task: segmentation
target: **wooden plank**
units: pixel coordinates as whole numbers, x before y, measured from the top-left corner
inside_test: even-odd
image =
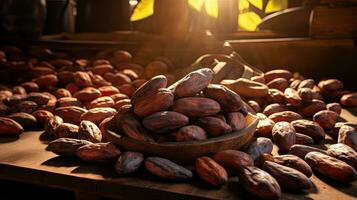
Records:
[[[100,196],[122,199],[232,199],[247,199],[252,198],[243,191],[239,185],[237,178],[231,178],[228,184],[220,188],[213,188],[199,180],[194,180],[190,183],[174,183],[162,180],[149,174],[144,170],[139,171],[136,175],[128,177],[121,177],[116,174],[114,168],[113,163],[101,163],[103,164],[81,162],[74,158],[63,158],[45,150],[48,141],[42,131],[24,132],[19,138],[14,138],[4,137],[0,138],[0,148],[4,150],[0,152],[0,178],[57,188],[75,191],[78,198],[82,198],[91,197],[96,198]],[[306,193],[284,193],[282,198],[287,200],[296,199],[344,199],[349,200],[356,199],[357,195],[357,182],[347,185],[343,185],[332,182],[320,177],[313,176],[312,179],[316,187]],[[349,121],[357,122],[357,118],[355,114],[355,110],[345,111],[342,112],[342,117]]]
[[[336,7],[318,6],[313,9],[311,17],[310,30],[310,36],[317,38],[326,37],[332,37],[334,38],[339,37],[352,38],[357,36],[357,7]]]

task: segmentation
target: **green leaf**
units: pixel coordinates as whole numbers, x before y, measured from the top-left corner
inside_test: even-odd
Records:
[[[188,0],[189,5],[193,8],[198,11],[201,11],[201,9],[205,0]]]
[[[255,31],[257,26],[261,21],[261,19],[259,15],[254,12],[246,12],[248,13],[243,13],[238,15],[238,23],[240,28],[247,31]]]
[[[217,18],[218,16],[218,0],[206,0],[205,3],[205,9],[207,14],[212,17]]]
[[[286,0],[269,0],[268,4],[267,4],[265,12],[267,13],[276,12],[287,8],[288,4],[288,1]]]
[[[132,14],[130,20],[132,21],[136,21],[144,19],[154,14],[154,1],[156,0],[141,0],[139,4],[137,5]]]

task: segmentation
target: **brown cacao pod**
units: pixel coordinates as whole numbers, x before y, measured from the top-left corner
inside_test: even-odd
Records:
[[[255,136],[260,137],[264,137],[271,138],[272,136],[272,130],[275,124],[275,122],[268,118],[263,114],[261,113],[257,113],[257,116],[261,116],[259,118],[259,122],[256,129],[255,134]]]
[[[274,162],[266,161],[263,165],[263,170],[264,170],[274,177],[277,181],[284,189],[291,190],[303,190],[312,188],[313,185],[309,178],[299,171],[292,168],[275,163]]]
[[[328,149],[327,148],[327,153],[328,155],[336,158],[345,162],[350,165],[356,169],[357,169],[357,152],[350,147],[344,144],[340,143],[338,144],[336,144],[330,145]]]
[[[118,127],[119,131],[123,133],[125,135],[133,139],[141,141],[153,142],[154,141],[150,134],[149,134],[140,122],[140,121],[137,116],[136,116],[132,110],[131,106],[126,106],[121,110],[114,116],[113,120]]]
[[[72,97],[65,97],[58,99],[56,105],[56,107],[60,107],[73,106],[82,107],[82,103],[76,98]]]
[[[281,78],[277,78],[267,83],[267,86],[271,89],[277,89],[281,91],[284,91],[289,85],[289,83],[287,79]]]
[[[297,120],[302,119],[302,116],[299,114],[292,111],[283,111],[281,112],[275,113],[269,116],[269,118],[275,122],[275,123],[283,121],[290,122]]]
[[[299,133],[296,133],[296,139],[295,144],[310,145],[314,144],[314,139],[311,137],[307,135]]]
[[[55,133],[56,129],[59,125],[63,123],[63,119],[62,118],[58,116],[54,116],[54,117],[47,119],[45,123],[44,124],[44,128],[46,132],[47,133],[52,136],[55,136]]]
[[[274,126],[272,130],[272,136],[275,143],[279,148],[279,151],[283,152],[287,152],[290,148],[291,146],[295,144],[296,138],[296,132],[294,128],[290,123],[283,121],[281,122],[277,122]]]
[[[262,137],[258,137],[249,145],[246,151],[253,159],[254,160],[255,160],[260,157],[260,155],[266,153],[270,154],[272,152],[273,148],[273,144],[271,140],[267,138]]]
[[[0,135],[17,135],[21,134],[24,130],[22,126],[14,120],[6,117],[0,117]]]
[[[82,146],[78,148],[75,154],[77,157],[84,161],[95,162],[100,162],[113,161],[117,159],[121,153],[120,149],[115,146],[114,144],[110,143],[93,143],[91,144],[87,144]]]
[[[293,145],[290,149],[289,152],[289,153],[297,156],[303,159],[304,159],[305,155],[309,153],[310,152],[316,152],[325,153],[325,151],[321,149],[315,147],[304,145],[298,144]]]
[[[35,102],[38,106],[41,106],[47,104],[50,99],[50,97],[49,96],[42,93],[34,92],[32,92],[28,94],[26,99],[27,101],[31,101]]]
[[[185,126],[179,129],[175,135],[175,138],[177,142],[194,141],[204,140],[208,137],[206,132],[205,131],[205,130],[198,126],[194,125],[187,125],[189,126]]]
[[[332,111],[327,110],[323,110],[316,113],[313,117],[314,122],[318,123],[323,129],[328,130],[334,128],[335,124],[336,123],[338,118],[338,114]]]
[[[209,98],[216,100],[222,107],[222,109],[226,112],[235,112],[239,111],[242,107],[243,106],[243,102],[238,94],[233,91],[222,85],[214,84],[209,84],[203,91],[204,95]]]
[[[267,83],[268,82],[269,82],[277,78],[283,78],[287,80],[288,80],[293,77],[293,75],[290,71],[282,69],[275,69],[277,70],[272,70],[265,73],[264,72],[264,77]]]
[[[301,104],[302,98],[301,98],[296,90],[292,88],[286,88],[284,92],[285,97],[285,101],[293,106],[299,106]]]
[[[160,89],[155,93],[150,96],[149,95],[146,99],[140,98],[136,100],[134,105],[133,106],[135,114],[139,116],[139,117],[143,117],[147,116],[156,112],[164,111],[166,110],[174,104],[174,96],[173,94],[170,90],[163,88],[161,89]]]
[[[326,104],[322,101],[317,99],[313,99],[311,102],[307,103],[304,104],[299,107],[297,111],[299,114],[305,117],[311,117],[316,113],[319,111],[327,109],[326,108]]]
[[[171,111],[164,111],[160,112],[157,112],[150,115],[144,118],[142,122],[143,124],[147,129],[156,133],[163,133],[171,131],[187,125],[189,121],[189,118],[182,114],[177,112]]]
[[[145,161],[145,166],[147,170],[148,171],[153,174],[159,177],[170,180],[175,181],[185,181],[191,179],[193,176],[192,172],[189,170],[167,159],[156,157],[147,157]]]
[[[281,104],[285,102],[285,96],[283,92],[277,89],[269,89],[268,93],[265,97],[266,101],[270,103],[281,103]]]
[[[77,72],[75,72],[73,76],[74,81],[77,86],[81,88],[86,87],[92,86],[93,84],[90,77],[88,73],[79,71]]]
[[[21,113],[15,113],[8,116],[8,118],[12,119],[18,123],[24,128],[35,127],[33,126],[37,125],[37,119],[32,115],[27,113],[23,113],[19,112]]]
[[[290,110],[285,106],[285,105],[277,103],[272,103],[274,104],[271,104],[265,107],[264,111],[263,109],[263,114],[267,116],[269,116],[275,113],[286,111]]]
[[[144,156],[142,153],[136,152],[128,151],[121,154],[115,164],[115,169],[118,174],[123,175],[131,174],[137,171],[141,166],[144,162]]]
[[[75,156],[75,153],[79,147],[89,144],[91,144],[91,142],[85,140],[81,140],[70,138],[60,138],[50,142],[46,149],[46,150],[51,151],[56,154],[62,156]]]
[[[198,117],[203,117],[217,114],[221,109],[220,104],[216,101],[212,99],[200,97],[184,97],[186,98],[181,98],[175,101],[175,102],[171,109],[176,112],[177,112],[181,113],[189,117],[197,118]]]
[[[132,104],[136,104],[136,101],[140,99],[147,100],[148,97],[154,94],[161,88],[165,88],[167,85],[167,79],[166,77],[162,75],[159,75],[152,78],[137,89],[133,94],[131,98]]]
[[[78,133],[79,127],[76,125],[68,123],[61,123],[55,128],[55,132],[54,134],[55,138],[72,138],[77,139],[78,137]]]
[[[204,128],[209,135],[215,137],[223,135],[227,133],[232,132],[232,129],[229,124],[225,123],[224,121],[217,117],[202,117],[204,118],[199,118],[196,122],[196,124]]]
[[[247,166],[249,167],[243,167],[239,172],[238,176],[240,185],[248,192],[254,196],[255,196],[262,199],[279,199],[281,195],[281,189],[276,179],[266,172],[256,167],[252,166]]]
[[[343,182],[351,182],[357,179],[357,173],[355,169],[346,163],[337,159],[322,153],[318,152],[309,152],[305,157],[306,162],[310,165],[313,170],[327,177],[336,181]]]
[[[169,89],[173,91],[175,98],[188,97],[193,96],[208,86],[213,78],[214,73],[211,69],[207,68],[203,68],[198,70],[197,70],[190,73],[170,86],[169,85]]]
[[[357,150],[357,129],[347,125],[343,125],[340,129],[338,135],[338,143],[342,143],[347,145],[354,149],[356,152]]]
[[[334,112],[338,114],[339,116],[341,113],[342,109],[340,104],[338,103],[330,103],[326,105],[326,109]]]
[[[83,102],[89,102],[101,96],[101,94],[99,90],[92,87],[87,87],[77,92],[72,96],[76,98],[80,101]]]
[[[115,115],[117,112],[115,109],[111,108],[100,107],[98,108],[93,108],[84,113],[80,116],[80,120],[87,120],[92,122],[97,125],[99,125],[104,119]]]
[[[196,159],[195,166],[196,171],[199,177],[203,180],[214,186],[219,186],[217,187],[224,185],[228,180],[228,176],[226,170],[220,165],[215,161],[208,157],[204,156]]]
[[[79,124],[78,139],[86,140],[94,143],[101,142],[102,138],[102,136],[101,132],[97,126],[97,125],[90,121],[84,120]]]
[[[298,89],[304,88],[308,88],[313,89],[315,85],[315,81],[312,79],[304,79],[306,80],[302,80],[298,87]]]
[[[248,166],[253,166],[254,162],[252,158],[249,154],[240,151],[234,150],[223,150],[225,151],[216,152],[218,153],[214,154],[212,158],[219,164],[225,168],[223,169],[226,169],[230,175],[235,175],[238,173],[238,169],[241,167]]]
[[[349,107],[357,107],[357,93],[353,93],[349,94],[346,94],[342,96],[340,101],[342,105]]]
[[[318,86],[322,91],[326,92],[331,91],[342,90],[343,88],[343,82],[339,81],[341,80],[333,79],[327,79],[329,80],[324,80],[319,82],[318,85]]]
[[[64,121],[65,122],[74,124],[78,125],[79,124],[81,120],[81,116],[82,114],[87,112],[87,110],[83,108],[76,106],[66,106],[68,107],[64,107],[56,108],[55,113],[57,115],[61,117]]]
[[[54,117],[54,115],[50,112],[46,110],[36,110],[36,111],[31,114],[36,118],[36,119],[39,124],[43,124],[49,119]]]
[[[297,132],[300,133],[304,134],[308,136],[312,137],[315,142],[319,142],[325,139],[325,131],[315,122],[309,120],[301,119],[300,120],[296,120],[291,122],[291,123]]]

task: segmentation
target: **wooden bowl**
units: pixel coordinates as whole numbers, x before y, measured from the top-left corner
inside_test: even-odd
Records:
[[[254,111],[247,106],[249,111],[250,112],[246,118],[246,127],[239,131],[234,132],[218,137],[211,138],[204,140],[200,141],[180,142],[174,142],[154,143],[139,141],[118,134],[113,131],[114,129],[112,124],[108,123],[106,127],[105,127],[107,139],[111,142],[127,150],[141,152],[147,154],[166,158],[171,160],[175,162],[186,164],[193,163],[196,158],[205,155],[223,150],[232,149],[239,149],[248,143],[252,138],[254,134],[256,127],[258,123],[258,118],[254,115]]]

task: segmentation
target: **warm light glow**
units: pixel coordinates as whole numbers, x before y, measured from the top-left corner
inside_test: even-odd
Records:
[[[129,0],[129,2],[130,6],[134,7],[135,6],[139,3],[138,2],[137,0]]]

